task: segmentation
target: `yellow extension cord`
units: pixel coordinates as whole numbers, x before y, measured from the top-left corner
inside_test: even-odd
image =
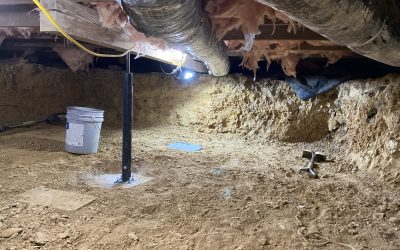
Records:
[[[123,53],[121,54],[103,54],[94,52],[84,46],[68,34],[56,21],[50,14],[48,10],[41,4],[39,0],[32,0],[45,15],[54,27],[67,39],[81,49],[89,54],[97,57],[114,58],[122,57],[133,51],[136,46],[134,46]],[[185,58],[180,62],[179,63],[173,62],[171,62],[179,67],[181,67],[184,63],[187,57],[183,57]]]
[[[128,50],[121,54],[102,54],[94,52],[84,46],[68,34],[55,20],[50,14],[46,8],[41,4],[39,0],[32,0],[45,15],[54,27],[66,38],[78,47],[89,54],[98,57],[116,58],[125,56],[132,51],[136,47],[134,46]]]

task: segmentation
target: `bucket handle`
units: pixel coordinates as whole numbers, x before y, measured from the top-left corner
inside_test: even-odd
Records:
[[[94,125],[100,132],[101,130],[102,129],[98,126],[96,121],[95,121],[94,117],[91,117]]]

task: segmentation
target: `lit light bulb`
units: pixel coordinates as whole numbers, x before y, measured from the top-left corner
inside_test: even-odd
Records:
[[[194,77],[194,73],[192,72],[185,72],[183,76],[184,80],[188,80]]]

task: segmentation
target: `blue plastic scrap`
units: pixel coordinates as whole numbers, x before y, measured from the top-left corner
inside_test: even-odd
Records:
[[[306,76],[302,78],[303,82],[299,79],[286,77],[286,82],[289,83],[292,88],[300,98],[300,99],[305,100],[321,94],[328,91],[333,88],[338,86],[347,80],[346,78],[329,79],[325,77],[321,76]]]
[[[170,149],[187,152],[196,152],[201,150],[204,148],[200,145],[198,145],[185,142],[174,142],[176,143],[172,143],[167,146]]]

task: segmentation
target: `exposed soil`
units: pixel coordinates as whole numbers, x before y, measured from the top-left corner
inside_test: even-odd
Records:
[[[283,82],[265,80],[254,84],[242,77],[232,76],[220,79],[201,77],[192,86],[184,85],[166,76],[154,74],[137,76],[135,82],[135,95],[134,166],[139,173],[154,178],[150,182],[131,189],[101,189],[88,186],[84,180],[88,175],[119,172],[121,153],[121,132],[118,128],[122,73],[114,71],[98,71],[83,75],[37,66],[16,65],[0,68],[0,95],[0,116],[6,123],[30,119],[63,109],[68,105],[82,105],[106,109],[106,126],[103,130],[99,153],[95,155],[79,156],[66,153],[63,149],[65,130],[62,126],[41,125],[37,127],[12,131],[0,135],[0,235],[11,228],[19,228],[6,237],[0,238],[0,249],[227,249],[353,249],[400,249],[400,195],[397,181],[399,169],[397,165],[398,113],[399,78],[394,75],[375,80],[347,82],[336,90],[306,102],[301,102]],[[96,201],[74,212],[67,212],[47,207],[29,205],[19,200],[18,194],[39,186],[97,196]],[[320,178],[316,180],[297,173],[307,163],[301,156],[303,149],[316,149],[325,153],[329,162],[321,164],[319,170]],[[186,141],[203,145],[204,149],[196,153],[184,153],[167,149],[166,144],[176,141]]]
[[[118,173],[120,154],[120,131],[104,130],[100,153],[96,155],[86,156],[75,156],[63,152],[63,127],[44,126],[33,130],[14,132],[1,137],[1,173],[0,204],[1,230],[18,227],[24,229],[21,233],[0,241],[1,249],[32,249],[46,240],[45,249],[155,249],[314,249],[298,233],[304,234],[309,241],[316,244],[325,243],[316,236],[328,237],[330,241],[350,244],[357,249],[398,249],[400,245],[399,237],[400,199],[398,192],[372,175],[357,171],[342,161],[328,141],[317,145],[262,143],[227,135],[208,135],[176,127],[166,127],[136,130],[134,144],[135,165],[138,173],[155,178],[150,182],[132,189],[117,189],[107,190],[92,188],[85,184],[85,176],[98,173]],[[99,198],[95,202],[75,212],[63,212],[48,207],[28,206],[18,200],[18,194],[38,186],[93,195]],[[299,157],[303,149],[309,147],[328,152],[333,162],[320,165],[320,180],[310,179],[304,175],[298,175],[297,170],[307,162]],[[180,153],[166,149],[166,144],[181,140],[202,144],[205,149],[197,153]],[[328,244],[323,249],[341,249],[340,245]]]

